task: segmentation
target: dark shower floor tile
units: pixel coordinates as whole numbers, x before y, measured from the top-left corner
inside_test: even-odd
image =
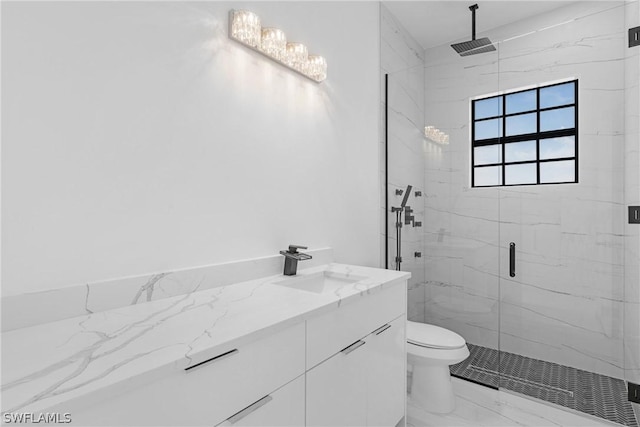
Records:
[[[639,427],[631,404],[627,399],[626,385],[622,380],[554,363],[505,352],[500,353],[497,350],[468,343],[470,355],[466,360],[451,367],[451,375],[496,388],[502,388],[569,408],[629,427]]]

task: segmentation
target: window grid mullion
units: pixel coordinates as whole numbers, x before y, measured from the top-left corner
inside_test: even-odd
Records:
[[[538,137],[536,140],[536,184],[540,184],[541,180],[540,179],[540,138]],[[540,88],[537,88],[536,92],[537,112],[536,116],[537,118],[536,128],[539,137],[540,134],[540,114],[541,116],[540,107]]]
[[[540,108],[539,103],[539,99],[536,109],[517,112],[515,113],[509,113],[503,112],[503,114],[498,115],[479,118],[473,120],[477,122],[499,119],[503,117],[510,117],[534,113],[542,111],[543,112],[555,110],[565,108],[575,107],[575,103],[566,104],[550,107]],[[536,92],[539,93],[539,88]]]
[[[505,185],[506,181],[506,177],[505,154],[505,148],[504,137],[506,134],[506,96],[502,96],[502,134],[498,136],[500,136],[501,149],[502,153],[501,157],[502,167],[502,180],[501,185]]]
[[[578,103],[578,82],[576,79],[574,82],[574,101],[575,105],[574,112],[574,126],[575,130],[574,143],[575,173],[574,171],[575,177],[575,182],[578,182],[579,177],[578,176],[579,167],[578,166],[578,107],[577,109]]]
[[[475,144],[472,143],[475,141],[475,100],[472,103],[472,112],[471,134],[472,141],[471,160],[471,167],[472,171],[471,178],[471,186],[475,188]]]
[[[541,101],[540,97],[541,89],[568,83],[566,82],[544,86],[535,87],[536,101],[536,109],[528,111],[506,114],[506,96],[516,93],[528,91],[529,89],[499,95],[502,110],[499,115],[479,119],[475,118],[476,109],[474,104],[479,100],[473,100],[471,105],[472,125],[471,133],[472,141],[471,165],[472,169],[471,180],[472,187],[476,187],[475,178],[475,168],[501,166],[501,182],[497,185],[481,185],[477,187],[488,187],[522,185],[560,184],[569,183],[578,183],[578,113],[577,109],[578,101],[578,80],[573,80],[574,90],[574,102],[541,109]],[[540,173],[541,163],[574,160],[575,166],[574,181],[570,181],[547,183],[542,183]],[[541,112],[570,107],[574,107],[574,127],[567,129],[559,129],[541,132]],[[541,160],[541,140],[564,137],[573,135],[574,141],[574,156]],[[506,165],[532,164],[536,163],[536,182],[528,184],[506,184]],[[506,136],[506,121],[508,117],[536,113],[536,133]],[[524,141],[535,141],[535,160],[506,162],[506,144],[522,142]],[[475,147],[499,145],[501,156],[500,162],[475,166]],[[491,138],[475,141],[475,126],[476,122],[500,119],[501,128],[497,138]]]

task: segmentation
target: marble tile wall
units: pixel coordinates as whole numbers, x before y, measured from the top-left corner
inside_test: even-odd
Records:
[[[48,291],[1,297],[2,313],[2,328],[3,332],[88,314],[100,312],[129,305],[133,305],[236,283],[273,275],[281,274],[283,267],[283,258],[280,254],[267,257],[257,258],[180,270],[115,279],[56,289]],[[329,247],[303,251],[312,255],[312,259],[299,264],[299,269],[308,268],[333,262],[333,251]]]
[[[424,121],[424,51],[387,9],[381,4],[381,111],[383,115],[385,106],[384,88],[385,74],[388,74],[388,165],[388,194],[389,206],[399,206],[404,195],[396,195],[396,189],[406,190],[407,185],[412,185],[412,193],[406,203],[414,210],[415,221],[423,222],[421,228],[403,224],[401,241],[402,251],[402,270],[411,272],[412,276],[409,283],[408,305],[408,318],[415,321],[424,321],[424,303],[425,297],[424,274],[424,258],[415,258],[415,252],[423,252],[424,202],[424,159],[425,139],[423,135]],[[396,241],[395,214],[385,212],[384,162],[381,166],[381,209],[388,222],[389,268],[395,268]],[[381,128],[381,149],[384,154],[384,128]],[[383,245],[385,238],[384,223],[382,225],[381,234]],[[416,196],[415,191],[421,191],[423,196]],[[380,121],[384,127],[384,115]],[[384,253],[381,258],[384,264]],[[381,155],[382,163],[385,155]]]
[[[625,108],[624,66],[626,39],[624,2],[579,2],[480,35],[499,43],[497,52],[461,58],[447,45],[430,49],[425,52],[425,122],[450,133],[450,145],[428,151],[426,163],[426,224],[425,230],[427,295],[425,320],[457,331],[471,343],[497,348],[520,354],[620,378],[623,374],[624,222],[624,184]],[[579,184],[511,187],[487,189],[470,188],[470,98],[569,78],[579,79]],[[508,275],[508,242],[515,241],[518,248],[518,275],[512,279]]]
[[[448,45],[427,49],[425,56],[425,125],[436,127],[450,136],[448,146],[428,141],[425,159],[425,184],[428,196],[425,200],[425,272],[427,291],[425,322],[445,327],[460,334],[472,343],[481,343],[488,347],[498,348],[498,306],[499,199],[496,191],[489,189],[469,189],[469,97],[498,91],[498,56],[496,52],[462,58]]]
[[[624,357],[625,379],[640,384],[640,224],[629,224],[625,221],[624,241],[625,253],[625,273],[624,282],[625,286],[624,329],[625,352]],[[625,205],[640,205],[640,47],[625,48]],[[625,29],[640,26],[640,1],[634,0],[625,2]]]

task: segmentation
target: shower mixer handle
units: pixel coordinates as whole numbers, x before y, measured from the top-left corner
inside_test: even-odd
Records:
[[[412,216],[413,210],[410,206],[406,206],[405,209],[405,221],[404,221],[406,225],[413,224],[415,217],[413,214]]]

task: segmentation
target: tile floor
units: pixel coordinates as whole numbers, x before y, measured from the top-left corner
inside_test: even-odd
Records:
[[[626,383],[622,380],[570,367],[506,352],[499,352],[494,349],[468,344],[471,355],[464,361],[451,367],[451,372],[457,376],[469,379],[546,401],[630,427],[639,427],[632,406],[627,399]]]
[[[460,426],[536,426],[572,426],[581,427],[604,426],[620,426],[608,421],[574,412],[507,392],[495,390],[456,378],[452,378],[453,387],[456,398],[456,409],[452,413],[444,415],[433,414],[421,409],[418,403],[412,401],[409,395],[407,411],[407,427],[414,427],[432,426],[437,427]]]

